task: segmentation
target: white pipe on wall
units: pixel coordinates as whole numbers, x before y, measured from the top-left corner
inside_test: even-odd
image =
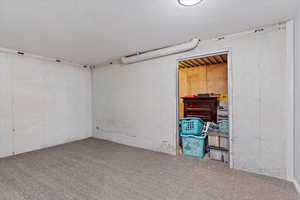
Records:
[[[151,51],[149,51],[139,54],[131,56],[125,56],[121,57],[121,62],[124,64],[129,64],[147,60],[160,57],[183,52],[191,50],[197,47],[198,44],[200,40],[196,38],[194,39],[193,39],[188,42],[172,46],[155,50]]]

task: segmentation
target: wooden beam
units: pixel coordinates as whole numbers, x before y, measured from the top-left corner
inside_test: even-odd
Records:
[[[200,59],[194,59],[194,62],[198,64],[197,65],[201,66],[206,65],[204,64],[201,62],[200,63]]]
[[[202,61],[206,61],[204,62],[208,63],[208,65],[214,64],[206,57],[202,59],[204,60]]]
[[[196,59],[191,59],[193,60],[189,60],[195,65],[193,66],[200,66],[202,65],[198,63],[197,64]]]
[[[179,63],[179,64],[185,66],[185,65],[182,61],[180,62]]]
[[[221,55],[221,56],[225,63],[226,61],[227,63],[227,54],[225,54]]]
[[[221,63],[224,63],[224,61],[221,55],[216,56],[221,60]]]
[[[194,64],[190,61],[192,60],[187,60],[185,61],[191,65],[191,67],[194,67]]]
[[[185,65],[180,62],[179,64],[179,68],[185,68]]]
[[[218,64],[217,61],[216,63],[214,59],[213,61],[213,57],[211,56],[206,58],[213,64]]]
[[[214,56],[209,57],[212,59],[215,64],[219,64],[219,63],[215,58]]]
[[[203,61],[201,60],[203,59],[199,58],[194,60],[199,63],[203,66],[205,66],[207,64]]]
[[[201,61],[201,62],[205,64],[203,65],[208,65],[210,64],[206,62],[208,61],[206,61],[202,58],[200,58],[199,61]]]
[[[185,68],[189,66],[187,65],[183,62],[181,61],[179,65]]]
[[[188,60],[183,60],[185,61],[181,61],[188,67],[192,67],[194,66],[190,64],[186,61]]]

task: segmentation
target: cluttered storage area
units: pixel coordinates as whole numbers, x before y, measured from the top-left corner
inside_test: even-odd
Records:
[[[229,117],[228,94],[228,73],[227,54],[210,56],[190,59],[179,61],[179,126],[179,154],[186,156],[190,156],[202,159],[210,159],[222,162],[229,163],[230,150]]]

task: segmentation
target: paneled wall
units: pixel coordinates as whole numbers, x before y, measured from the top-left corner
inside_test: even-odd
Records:
[[[90,70],[82,67],[36,59],[31,57],[0,53],[0,157],[31,151],[68,142],[85,138],[92,136],[91,132],[91,79]]]
[[[231,38],[218,41],[209,40],[200,42],[198,47],[192,51],[133,64],[127,65],[116,64],[100,67],[93,71],[93,82],[94,137],[139,147],[174,154],[176,153],[177,99],[177,59],[183,59],[189,57],[211,53],[226,48],[232,52],[230,61],[232,65],[232,85],[233,101],[231,102],[233,110],[233,143],[232,147],[233,153],[233,164],[234,168],[281,178],[287,178],[287,163],[286,156],[287,148],[286,137],[291,134],[285,131],[291,126],[291,117],[286,117],[287,109],[286,103],[294,96],[289,93],[290,84],[286,68],[286,29],[274,27],[275,28],[266,28],[263,32],[241,35]]]
[[[295,172],[294,172],[296,180],[298,184],[298,189],[300,193],[300,9],[297,16],[295,20],[295,137],[295,144],[294,142],[295,149],[295,153],[294,157],[295,161],[294,160],[295,167],[294,165]]]

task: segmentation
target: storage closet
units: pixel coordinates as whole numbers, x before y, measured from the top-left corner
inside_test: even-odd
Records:
[[[179,144],[179,153],[184,155],[221,161],[228,163],[229,161],[229,119],[228,96],[228,77],[227,54],[210,56],[190,59],[180,61],[179,64]],[[199,130],[191,130],[196,128]]]

